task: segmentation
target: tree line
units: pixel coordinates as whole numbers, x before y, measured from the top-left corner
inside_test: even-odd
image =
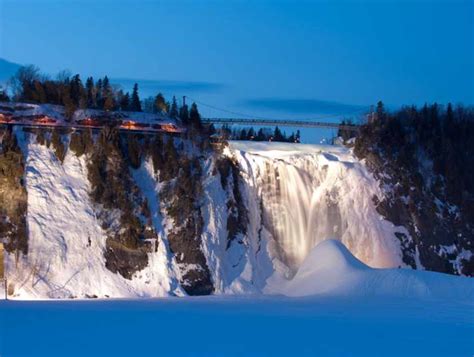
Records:
[[[423,157],[431,162],[434,176],[430,188],[436,196],[440,197],[445,195],[450,197],[450,202],[460,206],[465,206],[466,210],[474,212],[474,108],[460,105],[454,108],[450,103],[445,107],[438,104],[424,105],[421,109],[414,106],[408,106],[392,113],[385,110],[383,103],[379,102],[375,113],[367,125],[363,126],[356,142],[355,152],[361,156],[366,156],[366,148],[370,146],[364,142],[375,143],[382,150],[387,157],[395,161],[400,168],[405,168],[410,171],[417,171],[423,164]]]
[[[277,125],[274,130],[267,128],[260,128],[259,130],[255,130],[253,127],[247,128],[232,128],[226,124],[222,128],[222,134],[225,139],[232,140],[239,140],[262,141],[270,141],[283,142],[300,143],[300,131],[293,132],[288,136],[284,131],[283,133]]]
[[[98,109],[108,111],[122,111],[158,113],[165,114],[173,118],[181,119],[184,125],[191,125],[201,128],[201,119],[196,103],[192,104],[190,108],[186,105],[179,106],[174,95],[171,102],[166,100],[161,92],[155,96],[140,100],[138,84],[134,84],[132,92],[126,92],[117,86],[112,84],[107,76],[95,80],[92,76],[87,78],[84,84],[79,74],[72,75],[66,71],[61,72],[53,79],[41,73],[38,67],[31,65],[21,67],[10,81],[13,91],[13,100],[23,102],[61,105],[65,107],[65,114],[67,118],[71,118],[76,109]],[[9,101],[8,93],[4,90],[0,90],[0,101]]]

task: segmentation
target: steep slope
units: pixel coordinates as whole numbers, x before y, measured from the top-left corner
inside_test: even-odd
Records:
[[[48,147],[36,143],[33,136],[23,138],[23,150],[26,155],[26,175],[25,180],[28,193],[28,212],[27,219],[29,234],[28,239],[29,247],[28,254],[17,260],[11,254],[7,258],[8,281],[14,291],[14,295],[23,298],[48,298],[91,297],[162,296],[172,292],[170,279],[168,279],[167,260],[162,251],[149,254],[150,264],[130,281],[118,274],[114,274],[106,268],[104,255],[106,235],[96,216],[94,208],[89,196],[90,186],[87,176],[85,157],[79,158],[69,152],[62,164]]]
[[[107,129],[98,134],[83,133],[16,132],[24,175],[17,178],[24,186],[26,208],[24,212],[26,249],[10,251],[5,255],[9,297],[23,299],[109,297],[149,297],[194,294],[292,293],[307,294],[330,292],[341,294],[361,287],[386,291],[391,287],[406,291],[427,291],[424,280],[403,270],[380,274],[348,258],[340,259],[336,253],[314,253],[313,247],[332,237],[340,241],[359,259],[371,267],[403,267],[403,253],[396,233],[409,234],[404,227],[395,225],[385,219],[375,210],[374,197],[383,198],[378,180],[344,147],[269,143],[233,142],[222,152],[203,148],[188,138],[160,135],[149,137],[115,134]],[[324,280],[320,276],[332,271],[337,278]],[[15,216],[9,211],[3,220],[10,223]],[[2,233],[1,239],[8,244],[9,236]],[[324,257],[333,256],[336,267]],[[388,285],[394,278],[400,285]],[[325,272],[313,274],[313,268]],[[339,285],[332,285],[331,280],[340,281]],[[364,271],[363,277],[358,278],[359,271]],[[344,280],[345,275],[357,278]]]
[[[96,136],[94,148],[90,148],[87,137],[65,134],[59,135],[60,145],[51,139],[58,134],[40,131],[35,134],[18,130],[16,134],[23,154],[25,190],[28,194],[26,209],[27,240],[28,248],[21,254],[14,252],[6,255],[6,269],[10,298],[30,299],[35,298],[136,297],[148,297],[202,293],[202,279],[208,279],[211,285],[209,293],[227,293],[257,291],[253,284],[259,283],[263,287],[264,280],[257,280],[251,271],[256,271],[251,262],[254,252],[247,247],[248,238],[241,234],[231,243],[227,225],[229,202],[234,185],[232,180],[224,187],[213,156],[195,162],[202,167],[202,189],[197,190],[195,213],[202,231],[192,235],[175,234],[181,223],[169,213],[183,206],[182,195],[178,195],[181,201],[162,201],[174,192],[174,184],[180,182],[182,173],[164,180],[167,165],[156,168],[152,156],[147,154],[147,142],[140,142],[141,148],[137,168],[122,166],[131,160],[134,145],[129,137],[124,160],[115,148],[110,153],[113,163],[105,166],[93,153],[101,150],[100,137]],[[148,236],[138,237],[140,245],[122,248],[121,242],[137,229],[141,230],[137,224],[148,227]],[[176,147],[184,164],[188,155],[195,155],[197,149],[177,140]],[[142,246],[147,246],[145,266],[139,266],[143,260],[135,261],[135,251],[142,251]],[[58,157],[57,145],[67,150],[62,162]],[[193,239],[196,254],[186,250],[190,243],[185,239]],[[129,223],[134,214],[141,223]],[[195,255],[204,257],[196,265]],[[72,139],[74,151],[67,148]],[[101,193],[99,202],[93,193]],[[98,170],[91,177],[91,169]],[[109,201],[109,193],[116,198]],[[118,187],[122,192],[112,191]],[[10,221],[11,213],[5,220]]]
[[[414,268],[470,276],[474,275],[474,131],[474,112],[472,108],[453,107],[449,104],[446,108],[436,104],[418,109],[414,107],[405,107],[396,112],[390,113],[385,112],[380,102],[376,113],[371,121],[362,127],[360,133],[355,142],[354,153],[366,166],[369,171],[378,181],[382,192],[374,201],[378,212],[388,220],[407,229],[408,234],[397,232],[397,238],[401,243],[404,263]]]

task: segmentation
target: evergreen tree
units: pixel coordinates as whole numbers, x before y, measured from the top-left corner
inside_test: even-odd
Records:
[[[103,105],[103,109],[107,111],[114,110],[115,108],[115,100],[112,88],[111,87],[110,82],[107,76],[105,76],[103,81],[102,84],[102,93]]]
[[[87,107],[90,108],[94,108],[97,106],[96,95],[96,90],[94,86],[94,82],[93,77],[88,77],[86,81],[86,87],[87,103]]]
[[[110,81],[109,80],[107,75],[105,75],[103,80],[102,83],[102,97],[105,98],[108,94],[109,91],[111,91]]]
[[[84,89],[79,74],[75,74],[77,75],[73,76],[70,82],[70,96],[75,106],[79,106],[79,103],[81,98],[83,94]]]
[[[280,141],[278,142],[284,141],[284,137],[280,129],[276,126],[274,131],[273,140],[276,141]]]
[[[178,108],[177,101],[175,96],[173,96],[171,107],[169,113],[170,117],[174,118],[178,118],[179,114],[178,112]]]
[[[130,111],[140,112],[142,111],[141,104],[138,92],[138,85],[139,84],[135,83],[133,88],[132,97],[131,95]]]
[[[120,109],[123,111],[129,111],[130,109],[130,96],[128,92],[121,97],[120,104]]]
[[[247,140],[253,140],[255,137],[255,132],[253,127],[252,127],[248,130],[247,135],[246,141]]]
[[[383,102],[381,101],[380,100],[377,104],[376,110],[376,114],[377,120],[382,121],[384,121],[386,116]]]
[[[115,102],[113,97],[112,94],[109,94],[105,97],[103,109],[107,111],[114,110],[115,108]]]
[[[184,105],[180,108],[179,113],[179,117],[183,124],[186,125],[189,123],[189,117],[188,106],[186,105]]]
[[[102,79],[99,79],[96,84],[96,91],[95,89],[96,97],[96,104],[97,108],[103,108],[103,104],[102,89]]]
[[[256,141],[262,141],[266,140],[266,138],[262,128],[260,128],[258,132],[256,137]]]
[[[159,94],[155,97],[155,112],[160,113],[166,113],[167,111],[167,107],[166,102],[164,97],[161,93],[157,93]]]
[[[197,128],[201,128],[202,127],[201,118],[196,103],[192,103],[189,115],[189,121],[191,124],[192,125]]]
[[[70,88],[69,83],[65,83],[62,89],[61,101],[65,108],[65,116],[68,121],[72,120],[73,115],[77,107],[73,100],[72,100],[70,92]]]

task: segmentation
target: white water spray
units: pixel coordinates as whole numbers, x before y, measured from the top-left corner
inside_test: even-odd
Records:
[[[359,259],[374,267],[390,267],[402,265],[399,245],[394,235],[398,228],[382,219],[376,211],[372,201],[373,197],[380,194],[377,182],[361,163],[356,160],[346,149],[328,146],[283,144],[233,143],[232,148],[243,170],[246,181],[261,204],[261,212],[250,212],[251,215],[261,214],[264,226],[272,235],[278,246],[279,258],[283,261],[294,271],[298,268],[313,247],[325,239],[334,238],[341,240]]]

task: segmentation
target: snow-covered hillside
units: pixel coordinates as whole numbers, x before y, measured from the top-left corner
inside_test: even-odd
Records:
[[[200,177],[199,199],[194,203],[202,220],[198,225],[200,233],[193,244],[175,233],[184,224],[170,216],[169,182],[176,182],[179,178],[163,181],[152,157],[144,156],[137,168],[128,168],[135,196],[141,197],[142,210],[138,217],[149,224],[154,236],[147,239],[145,267],[132,267],[130,279],[111,269],[104,252],[109,252],[110,225],[104,227],[103,212],[108,209],[107,217],[120,232],[121,213],[93,201],[91,197],[92,186],[88,174],[88,155],[77,156],[72,150],[68,150],[63,162],[57,158],[53,147],[38,143],[34,134],[17,130],[16,134],[24,157],[27,200],[26,220],[28,231],[28,254],[6,254],[6,268],[9,296],[16,299],[149,297],[185,295],[189,288],[188,279],[210,279],[214,294],[241,294],[256,293],[293,295],[332,294],[359,294],[362,290],[371,295],[387,294],[393,289],[404,296],[426,296],[443,297],[436,292],[448,289],[454,295],[472,296],[473,280],[413,271],[407,269],[375,270],[369,268],[403,268],[400,246],[394,233],[407,231],[383,219],[374,208],[373,197],[381,194],[377,181],[348,149],[341,147],[268,143],[234,142],[221,153],[199,157]],[[224,177],[218,161],[226,159],[237,164],[238,175]],[[196,148],[188,142],[170,138],[185,155],[195,155]],[[235,216],[245,223],[245,230],[232,228]],[[236,215],[238,204],[245,205],[246,219]],[[319,244],[331,237],[345,244]],[[62,140],[67,146],[70,136],[63,134]],[[185,250],[192,244],[198,252]],[[200,253],[204,258],[204,265],[199,261]]]

